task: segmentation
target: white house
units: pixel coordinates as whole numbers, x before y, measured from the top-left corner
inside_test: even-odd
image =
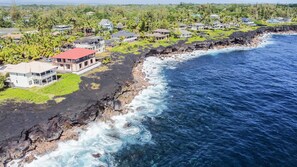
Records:
[[[5,69],[3,71],[10,74],[9,75],[9,80],[14,87],[21,87],[25,88],[37,86],[41,86],[49,84],[57,80],[57,76],[56,69],[57,71],[57,66],[53,66],[53,65],[49,63],[33,61],[34,62],[26,63],[22,63],[15,65],[7,65]]]
[[[79,39],[75,41],[74,42],[74,46],[77,48],[83,48],[93,50],[97,51],[95,52],[97,53],[101,53],[105,51],[105,41],[102,37],[98,36],[94,36],[92,37],[86,37]]]
[[[205,29],[205,25],[201,23],[195,23],[191,25],[191,30],[193,30],[198,31],[196,30],[201,30]]]
[[[216,14],[211,14],[210,17],[212,19],[218,19],[216,20],[220,19],[220,16]]]
[[[103,19],[99,22],[99,26],[101,26],[101,27],[110,31],[112,31],[114,26],[113,27],[113,23],[109,20],[107,19]]]
[[[73,29],[73,26],[71,25],[54,25],[52,29],[53,31],[60,32],[65,32],[69,31]]]
[[[186,30],[180,30],[180,34],[179,37],[182,38],[190,38],[192,35],[192,33]]]
[[[127,31],[123,30],[121,31],[120,31],[116,33],[112,34],[112,39],[117,40],[121,40],[119,39],[123,38],[123,42],[132,42],[137,40],[138,36],[137,34]]]

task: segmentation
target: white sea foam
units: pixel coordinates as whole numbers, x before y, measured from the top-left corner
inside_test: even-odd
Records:
[[[123,148],[131,145],[138,144],[140,145],[153,143],[151,134],[142,123],[143,120],[147,118],[153,118],[161,113],[166,107],[166,91],[167,83],[162,72],[164,68],[174,68],[180,61],[184,61],[204,55],[209,54],[214,54],[224,52],[230,52],[236,50],[241,50],[254,49],[250,47],[231,47],[233,48],[218,49],[214,49],[206,51],[198,51],[191,53],[176,55],[172,57],[167,57],[162,59],[155,57],[148,57],[144,62],[143,67],[143,71],[149,81],[150,85],[139,93],[128,106],[132,112],[127,114],[113,117],[111,122],[95,122],[90,124],[87,129],[81,132],[78,141],[73,140],[59,143],[58,149],[45,155],[39,157],[30,164],[25,164],[26,167],[37,167],[41,166],[46,167],[78,167],[109,166],[117,166],[114,160],[114,154]],[[274,42],[268,38],[272,35],[267,35],[263,37],[263,43],[258,47],[263,47]],[[99,158],[92,157],[92,154],[99,154],[103,155]],[[128,122],[131,126],[127,127]]]
[[[30,164],[25,164],[26,167],[35,167],[39,166],[48,167],[80,167],[82,166],[87,167],[104,165],[102,166],[116,166],[113,155],[127,145],[140,144],[146,144],[151,142],[151,133],[140,123],[148,117],[152,118],[161,113],[166,106],[165,102],[163,100],[166,93],[166,83],[161,73],[164,66],[164,62],[158,58],[150,57],[143,63],[143,69],[151,85],[145,90],[141,91],[139,95],[135,97],[128,107],[133,111],[124,115],[111,117],[113,121],[105,123],[101,122],[91,123],[86,130],[81,132],[78,141],[73,140],[59,143],[58,149],[45,155],[39,157]],[[99,154],[103,155],[99,158],[94,158],[91,154]],[[130,126],[129,127],[125,127],[129,122]]]

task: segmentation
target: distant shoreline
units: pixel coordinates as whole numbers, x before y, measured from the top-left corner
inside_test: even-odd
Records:
[[[90,3],[86,2],[86,3],[77,2],[73,3],[74,2],[65,3],[61,3],[61,1],[52,2],[48,2],[40,1],[38,2],[31,1],[27,2],[16,2],[16,5],[19,6],[31,6],[35,5],[42,6],[76,6],[81,5],[100,6],[121,6],[130,5],[141,6],[145,6],[150,5],[148,6],[161,5],[177,5],[181,3],[182,2],[164,3]],[[197,5],[212,4],[214,5],[219,4],[241,4],[245,5],[266,4],[274,4],[289,5],[293,5],[297,3],[282,3],[276,2],[272,3],[268,1],[267,2],[257,3],[258,2],[252,3],[238,3],[234,2],[220,3],[217,2],[213,3],[183,3],[186,4],[192,4]],[[2,3],[0,1],[0,6],[7,7],[13,6],[14,5],[10,2]]]

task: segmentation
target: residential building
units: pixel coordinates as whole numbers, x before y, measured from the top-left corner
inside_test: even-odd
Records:
[[[53,26],[52,30],[54,31],[61,32],[65,32],[70,31],[74,28],[73,27],[72,25],[57,25]]]
[[[0,28],[0,36],[6,35],[9,34],[16,34],[20,33],[20,30],[17,28]]]
[[[201,18],[201,14],[192,14],[191,16],[194,18]]]
[[[183,30],[187,29],[187,25],[182,23],[179,23],[179,29],[183,29]]]
[[[191,25],[191,30],[196,30],[194,31],[200,30],[204,30],[205,29],[205,25],[201,23],[195,23]]]
[[[241,19],[243,23],[244,24],[250,26],[256,26],[256,25],[251,19],[247,18],[243,18]]]
[[[2,38],[11,39],[15,42],[19,42],[23,36],[23,34],[7,34],[0,37]]]
[[[41,86],[49,84],[57,80],[57,72],[56,74],[57,67],[49,63],[33,61],[34,62],[24,63],[25,62],[15,65],[8,65],[2,70],[5,72],[9,74],[9,76],[8,80],[14,88],[15,87],[21,87],[25,88],[37,86]]]
[[[52,61],[54,65],[58,66],[58,70],[62,71],[71,72],[77,72],[96,64],[95,55],[96,51],[82,48],[75,48],[61,53],[57,55],[52,57]]]
[[[132,42],[136,40],[137,40],[138,36],[137,34],[124,30],[123,30],[121,31],[120,31],[116,33],[112,34],[112,39],[120,41],[118,40],[121,40],[123,37],[123,41],[121,42]]]
[[[95,33],[95,29],[90,27],[83,27],[85,28],[81,28],[81,32],[84,33],[84,36],[93,36]]]
[[[221,29],[230,28],[230,25],[228,24],[222,24],[221,22],[217,21],[215,21],[212,26],[212,29]]]
[[[180,34],[179,37],[182,38],[190,38],[192,35],[192,33],[186,30],[180,30]]]
[[[26,23],[29,23],[32,16],[30,15],[25,16],[23,17],[23,21]]]
[[[272,18],[266,21],[268,23],[276,24],[279,23],[287,23],[291,22],[291,18],[288,18],[278,17],[276,18]]]
[[[101,27],[110,31],[114,30],[113,29],[113,24],[110,20],[106,19],[102,19],[99,23],[99,27],[100,25]]]
[[[91,12],[87,12],[86,15],[91,16],[95,14],[95,12],[89,11]]]
[[[168,38],[168,35],[166,35],[159,33],[152,33],[154,34],[149,34],[145,37],[149,37],[150,38],[151,37],[155,39],[153,40],[163,40]]]
[[[212,19],[218,19],[216,20],[220,19],[220,16],[216,14],[211,14],[210,17]]]
[[[170,31],[166,29],[159,29],[155,30],[152,32],[157,33],[168,36],[170,35]]]
[[[93,36],[91,37],[87,37],[81,38],[75,41],[74,42],[74,47],[79,48],[83,48],[91,50],[95,50],[97,54],[98,53],[101,53],[105,51],[105,42],[103,38],[99,36]]]
[[[116,28],[120,31],[124,29],[124,25],[122,23],[118,23]]]
[[[3,20],[6,21],[11,21],[12,19],[12,17],[10,16],[7,16],[3,17]]]

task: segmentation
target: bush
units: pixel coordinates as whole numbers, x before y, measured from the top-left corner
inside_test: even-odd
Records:
[[[0,89],[1,91],[4,87],[5,89],[5,84],[6,76],[0,75]]]
[[[107,57],[105,58],[104,58],[102,62],[103,64],[107,64],[111,62],[111,57]]]

